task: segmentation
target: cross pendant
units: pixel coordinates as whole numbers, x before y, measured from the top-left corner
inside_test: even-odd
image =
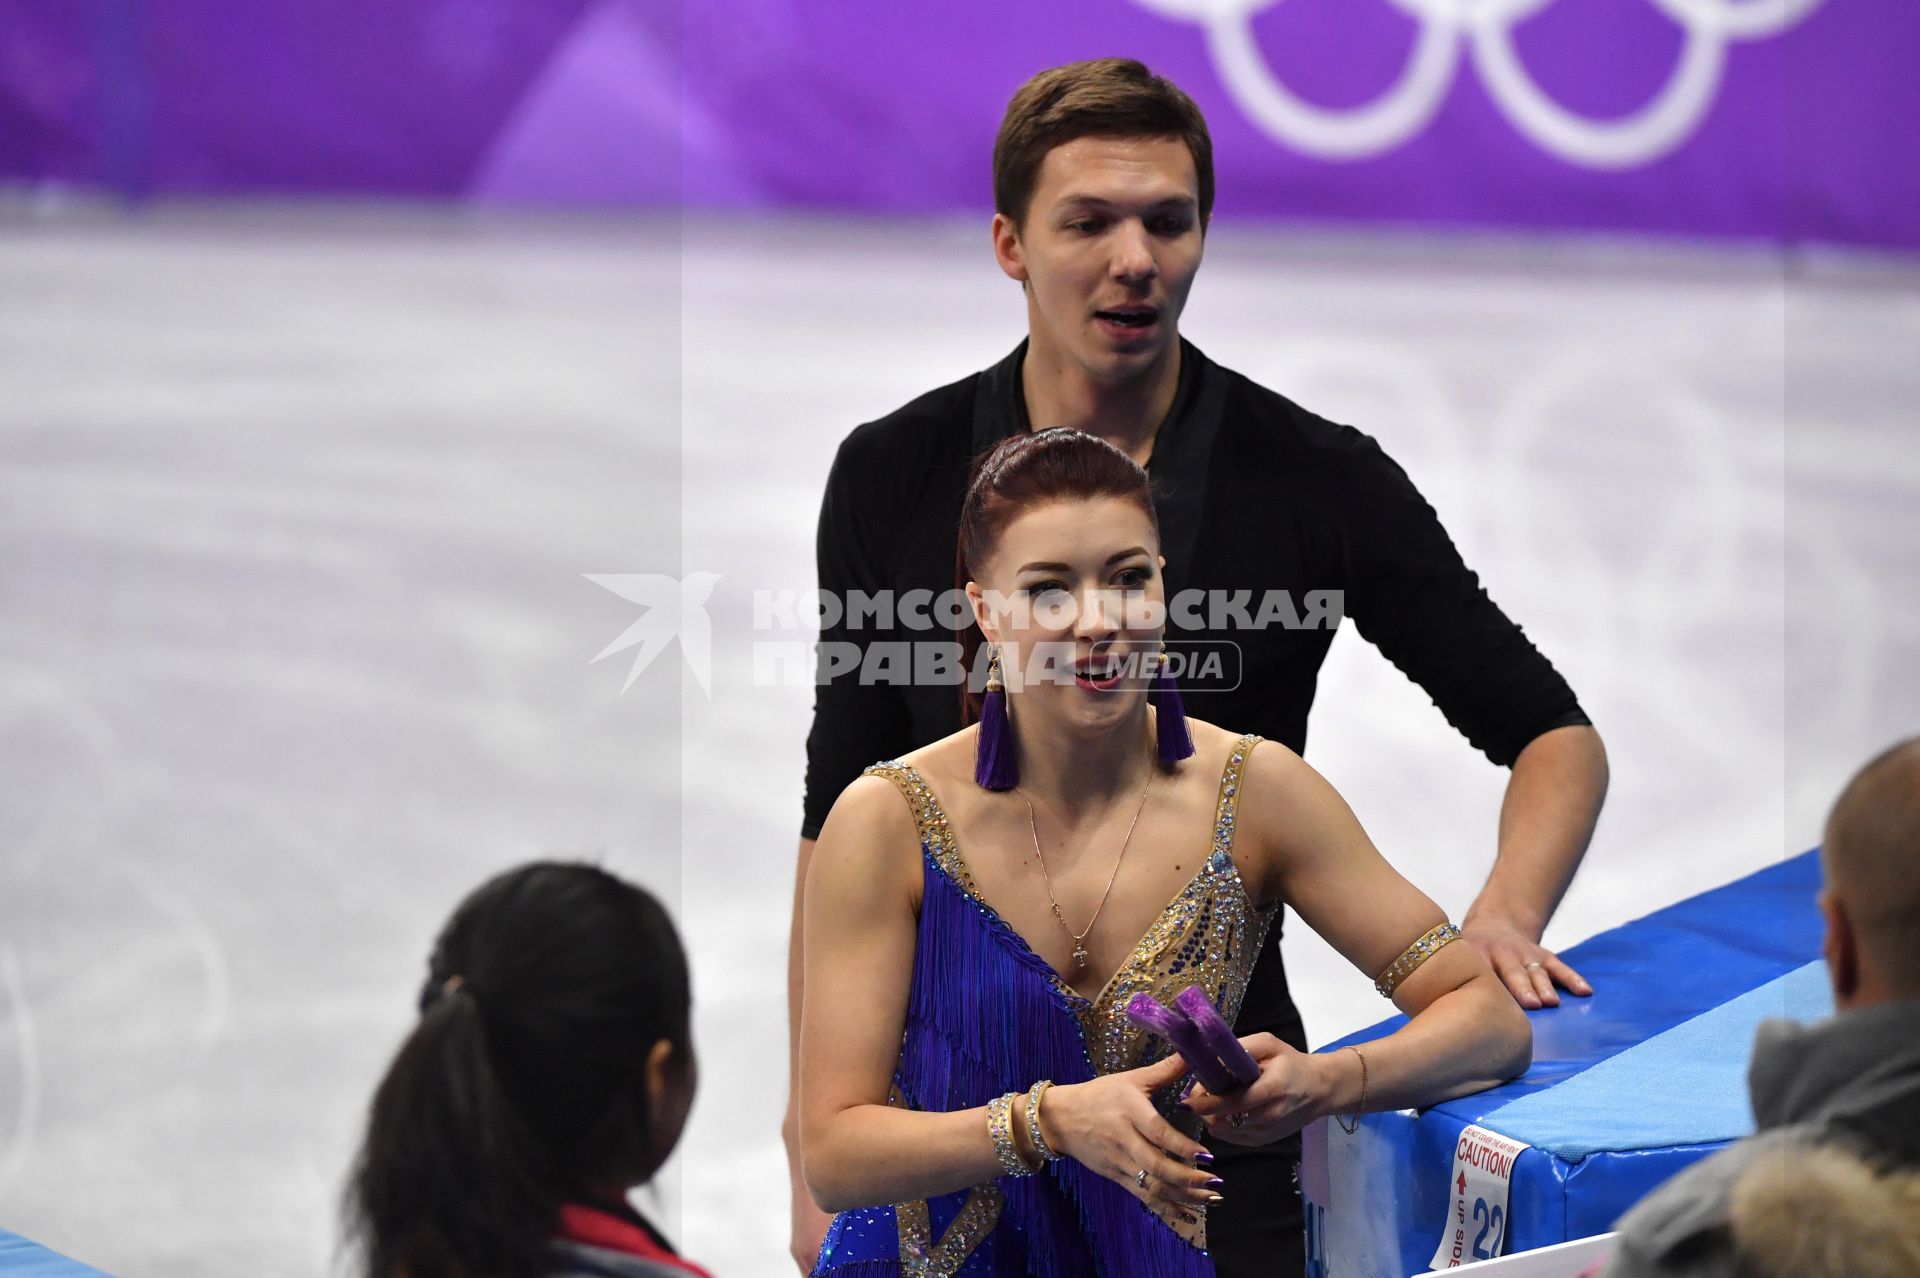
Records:
[[[1077,943],[1073,954],[1073,958],[1077,968],[1085,968],[1091,956],[1082,943]]]

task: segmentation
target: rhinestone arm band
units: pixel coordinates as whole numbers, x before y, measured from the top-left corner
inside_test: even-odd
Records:
[[[1032,1145],[1045,1163],[1060,1159],[1061,1155],[1050,1147],[1044,1136],[1039,1120],[1039,1110],[1042,1096],[1052,1085],[1051,1080],[1042,1080],[1035,1083],[1026,1095],[1025,1115],[1027,1132]]]
[[[1012,1106],[1022,1093],[1009,1092],[987,1103],[987,1125],[1002,1173],[1011,1176],[1024,1176],[1033,1174],[1036,1168],[1028,1164],[1017,1147],[1013,1132]]]
[[[1459,930],[1449,922],[1442,922],[1415,941],[1379,975],[1375,982],[1376,991],[1384,997],[1391,998],[1400,983],[1442,948],[1455,941],[1462,939]]]

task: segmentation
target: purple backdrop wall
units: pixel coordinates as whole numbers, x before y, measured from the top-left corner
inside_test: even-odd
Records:
[[[1217,137],[1221,214],[1609,229],[1920,247],[1920,158],[1904,134],[1920,96],[1904,69],[1920,63],[1920,7],[1907,0],[988,0],[950,5],[852,0],[334,0],[0,1],[0,179],[102,187],[130,194],[374,194],[598,205],[789,206],[924,212],[986,207],[990,142],[1007,94],[1036,68],[1076,58],[1126,52],[1173,76],[1202,103]]]

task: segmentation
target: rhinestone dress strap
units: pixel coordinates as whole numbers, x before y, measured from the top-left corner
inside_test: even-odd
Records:
[[[960,885],[966,895],[979,899],[979,894],[964,860],[961,856],[947,817],[924,778],[911,766],[895,760],[887,760],[866,768],[861,775],[885,777],[897,787],[910,807],[922,847],[951,879]]]
[[[1236,742],[1223,771],[1216,811],[1215,834],[1215,850],[1230,853],[1237,810],[1237,800],[1246,758],[1263,738],[1248,732]]]

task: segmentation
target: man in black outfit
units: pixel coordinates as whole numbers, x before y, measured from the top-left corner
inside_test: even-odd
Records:
[[[1182,92],[1135,62],[1107,59],[1043,71],[1013,97],[994,150],[994,256],[1026,296],[1030,337],[1005,360],[857,429],[842,443],[828,481],[818,532],[819,590],[828,595],[953,589],[957,525],[972,459],[1014,432],[1065,425],[1105,437],[1149,469],[1170,596],[1169,650],[1227,654],[1225,669],[1181,681],[1190,713],[1233,731],[1254,731],[1301,752],[1317,677],[1341,613],[1432,698],[1451,724],[1496,764],[1510,767],[1493,872],[1462,925],[1524,1007],[1557,1004],[1557,985],[1584,996],[1588,985],[1538,941],[1583,855],[1606,792],[1605,750],[1566,682],[1492,601],[1403,471],[1363,432],[1326,421],[1211,361],[1178,336],[1178,320],[1201,255],[1214,192],[1210,143],[1200,112]],[[960,699],[954,684],[864,679],[851,670],[819,686],[811,732],[788,983],[792,1016],[800,1009],[799,910],[812,843],[836,797],[863,769],[961,729]],[[1296,1137],[1264,1148],[1214,1143],[1227,1196],[1209,1212],[1209,1246],[1225,1278],[1303,1272]],[[1254,969],[1236,1028],[1243,1035],[1266,1030],[1303,1051],[1307,1040],[1287,989],[1276,930]],[[794,1259],[810,1267],[826,1224],[802,1185],[792,1107],[784,1130],[794,1177]],[[938,640],[897,615],[878,628],[843,614],[822,627],[823,646]]]

